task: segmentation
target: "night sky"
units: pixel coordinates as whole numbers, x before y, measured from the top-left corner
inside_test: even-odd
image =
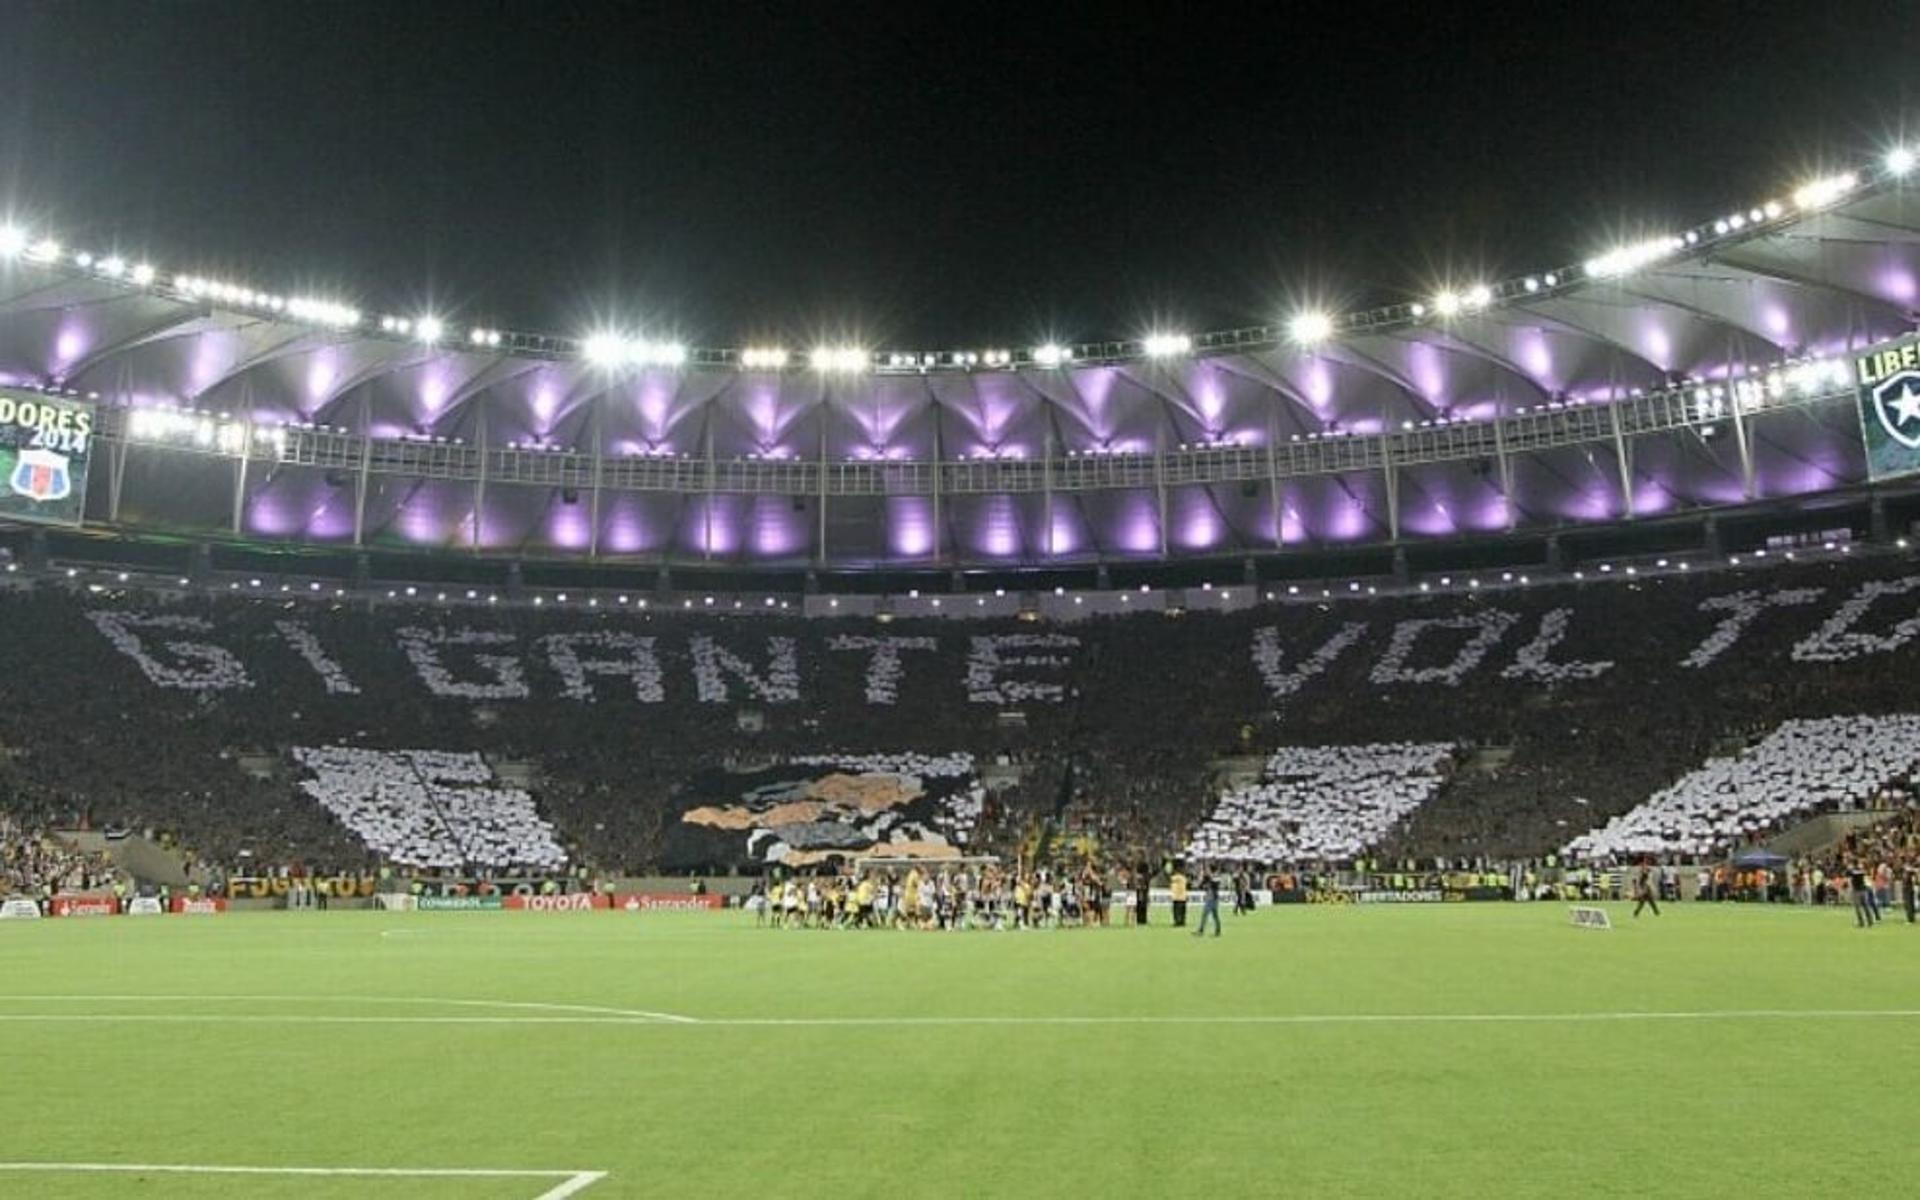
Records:
[[[1789,190],[1794,179],[1920,133],[1920,16],[1912,3],[1680,4],[1368,5],[923,4],[691,5],[34,2],[0,1],[0,195],[16,219],[80,245],[284,292],[318,292],[375,311],[435,311],[456,322],[574,334],[603,323],[703,346],[848,338],[873,346],[1015,346],[1272,322],[1303,300],[1350,308],[1580,260],[1618,236],[1668,231]]]

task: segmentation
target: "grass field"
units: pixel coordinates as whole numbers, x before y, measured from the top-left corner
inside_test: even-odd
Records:
[[[1920,1069],[1920,931],[1901,922],[1856,933],[1846,912],[1681,905],[1606,933],[1570,929],[1561,905],[1273,909],[1227,922],[1227,937],[1197,941],[1167,928],[959,935],[761,931],[736,914],[233,914],[225,917],[48,921],[0,924],[0,1196],[467,1197],[1205,1195],[1629,1196],[1901,1195],[1920,1177],[1912,1083]],[[158,1174],[18,1169],[24,1163],[530,1171],[525,1175]]]

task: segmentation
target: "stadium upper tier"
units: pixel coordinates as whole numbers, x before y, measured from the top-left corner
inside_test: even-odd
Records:
[[[102,409],[85,517],[110,527],[322,545],[461,550],[517,556],[770,566],[1028,566],[1209,556],[1547,529],[1806,495],[1864,482],[1867,474],[1847,354],[1920,325],[1920,204],[1906,160],[1819,182],[1783,199],[1565,268],[1358,315],[1303,314],[1270,328],[1019,351],[701,350],[610,332],[575,340],[455,326],[448,317],[383,317],[95,255],[14,229],[0,248],[0,383],[91,397]]]

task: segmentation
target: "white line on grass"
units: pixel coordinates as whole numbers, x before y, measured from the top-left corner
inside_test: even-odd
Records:
[[[1514,1024],[1790,1020],[1920,1019],[1920,1009],[1794,1009],[1644,1010],[1520,1013],[1336,1013],[1180,1015],[1094,1015],[727,1017],[695,1018],[584,1006],[542,1006],[515,1002],[377,999],[381,1002],[494,1005],[561,1009],[562,1015],[425,1016],[291,1013],[0,1013],[0,1022],[49,1023],[194,1023],[462,1025],[586,1025],[752,1027],[1125,1026],[1247,1026],[1421,1024]],[[0,1001],[17,1000],[190,1002],[196,1000],[297,1001],[313,997],[203,997],[177,996],[0,996]]]
[[[53,1162],[0,1162],[0,1172],[163,1174],[323,1177],[498,1179],[557,1179],[561,1181],[534,1200],[566,1200],[607,1177],[607,1171],[477,1168],[306,1167],[252,1166],[189,1164],[65,1163]]]
[[[603,1171],[594,1172],[578,1172],[571,1179],[564,1181],[534,1200],[563,1200],[582,1191],[605,1178],[608,1173]]]
[[[1920,1018],[1920,1009],[1866,1010],[1821,1009],[1817,1010],[1758,1009],[1746,1010],[1566,1012],[1558,1013],[1433,1013],[1047,1016],[978,1016],[770,1017],[700,1018],[700,1026],[831,1027],[840,1026],[1073,1025],[1279,1025],[1539,1023],[1658,1021],[1703,1021],[1807,1019]]]
[[[656,1021],[674,1023],[698,1023],[695,1018],[670,1013],[600,1006],[520,1001],[423,997],[388,997],[316,994],[298,995],[232,994],[100,994],[90,995],[68,994],[0,995],[0,1001],[158,1003],[188,1001],[253,1003],[324,1002],[367,1004],[392,1004],[505,1009],[617,1017],[632,1021]]]
[[[194,1024],[395,1025],[523,1025],[530,1026],[605,1025],[616,1026],[665,1025],[670,1023],[641,1018],[542,1016],[417,1016],[383,1015],[131,1013],[115,1014],[35,1013],[0,1013],[0,1023]]]

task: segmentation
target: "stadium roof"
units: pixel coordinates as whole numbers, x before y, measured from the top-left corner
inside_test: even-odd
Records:
[[[139,446],[94,478],[88,516],[116,525],[220,529],[253,538],[708,561],[1022,564],[1224,553],[1591,521],[1819,491],[1862,478],[1858,432],[1839,355],[1913,330],[1920,319],[1920,209],[1909,155],[1895,153],[1869,171],[1827,177],[1738,213],[1607,251],[1583,263],[1356,314],[1302,313],[1253,329],[1018,350],[700,350],[607,330],[578,339],[458,327],[426,314],[376,316],[338,300],[292,297],[63,246],[43,230],[8,230],[0,244],[0,382],[98,397],[108,443]],[[239,504],[230,472],[181,468],[181,452],[243,459]]]

